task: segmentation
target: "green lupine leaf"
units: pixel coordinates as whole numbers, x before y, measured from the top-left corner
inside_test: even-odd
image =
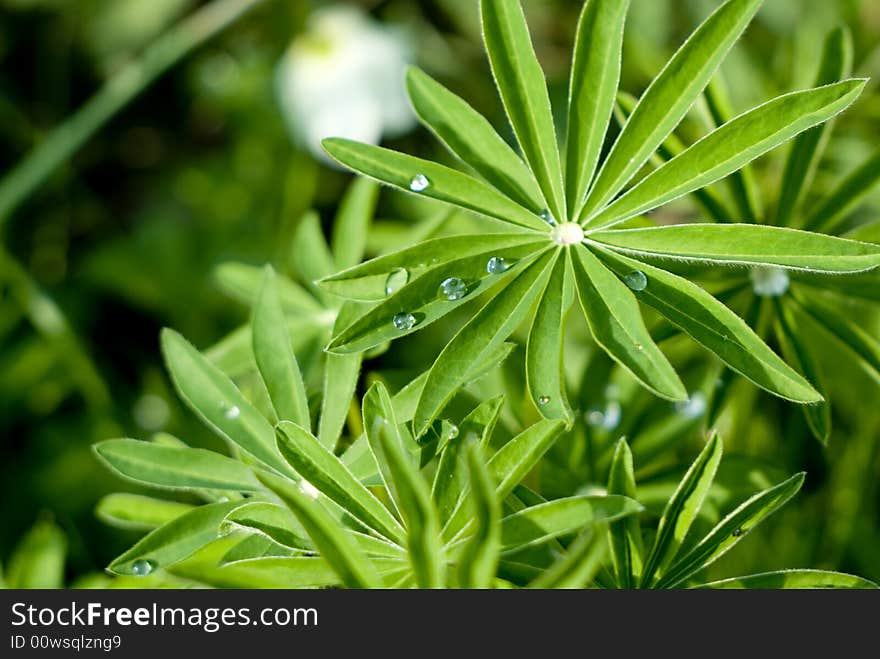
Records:
[[[256,299],[264,278],[264,270],[258,267],[239,263],[224,263],[215,268],[214,275],[221,289],[235,299],[249,306],[253,303]],[[312,315],[322,311],[321,306],[310,293],[295,282],[286,277],[278,276],[277,281],[278,294],[285,313],[290,314]]]
[[[361,351],[420,330],[459,307],[469,302],[487,289],[495,288],[509,281],[531,262],[538,250],[547,248],[548,240],[544,240],[506,248],[500,248],[487,252],[439,264],[406,285],[335,336],[327,348],[332,352],[348,352]],[[466,287],[466,295],[451,300],[441,290],[442,283],[452,277],[462,280]],[[511,267],[499,274],[490,274],[487,270],[487,262],[494,257],[503,258]],[[409,314],[413,316],[413,325],[408,329],[403,325],[396,327],[393,321],[398,314]],[[474,242],[480,241],[481,237],[473,237]]]
[[[174,519],[151,532],[132,547],[113,561],[108,568],[113,573],[123,575],[140,576],[160,568],[164,568],[184,559],[217,538],[221,524],[227,515],[236,508],[244,505],[245,501],[230,501],[200,506]]]
[[[318,438],[323,445],[329,448],[334,448],[337,444],[343,430],[357,386],[363,358],[361,354],[331,354],[326,355],[325,359],[323,391],[321,413],[318,426]]]
[[[586,220],[613,198],[641,168],[655,150],[679,123],[706,86],[728,51],[737,40],[762,4],[762,0],[728,0],[711,15],[687,40],[645,91],[605,161],[588,195],[587,201],[579,217],[579,221]]]
[[[258,491],[262,489],[250,468],[238,461],[208,450],[185,447],[179,448],[131,439],[114,439],[101,442],[93,447],[98,456],[111,468],[129,480],[163,488],[198,490]]]
[[[253,534],[246,537],[224,554],[220,562],[222,566],[263,558],[275,558],[297,556],[302,553],[275,542],[263,535]]]
[[[349,588],[369,588],[378,587],[381,583],[374,567],[364,555],[348,531],[327,512],[320,502],[303,493],[297,485],[288,480],[266,474],[261,476],[265,485],[278,495],[291,510],[305,529],[321,556],[336,572],[342,585]]]
[[[64,571],[67,552],[67,540],[63,532],[53,521],[46,519],[37,522],[24,536],[18,544],[9,561],[5,576],[9,588],[18,589],[59,589],[64,587]]]
[[[331,274],[337,269],[334,259],[323,233],[320,216],[314,211],[308,211],[301,218],[294,237],[290,263],[295,269],[296,273],[305,284],[312,290],[316,290],[313,282]]]
[[[778,357],[742,319],[696,284],[658,268],[603,250],[597,250],[603,261],[621,277],[638,270],[646,275],[647,285],[638,298],[655,309],[726,363],[731,368],[767,391],[786,399],[804,403],[814,403],[822,400],[821,395],[801,376]]]
[[[311,422],[307,395],[301,372],[293,350],[278,292],[275,274],[271,267],[267,266],[262,284],[254,305],[252,321],[252,348],[259,372],[268,392],[276,417],[280,420],[289,420],[309,429]]]
[[[518,273],[511,283],[487,303],[449,342],[434,362],[419,401],[414,419],[414,429],[417,437],[424,434],[462,383],[474,361],[504,341],[522,323],[546,283],[552,263],[556,255],[555,251],[548,250]]]
[[[96,516],[103,521],[115,527],[136,530],[152,530],[192,510],[192,505],[140,495],[125,493],[112,493],[102,498],[98,503],[95,509]]]
[[[481,15],[484,41],[494,77],[507,114],[525,158],[534,174],[552,213],[560,221],[566,217],[562,170],[552,112],[544,74],[535,54],[523,12],[518,0],[481,0]]]
[[[701,453],[688,470],[670,499],[661,517],[653,546],[646,560],[641,583],[642,587],[650,587],[656,574],[662,574],[665,568],[676,556],[702,506],[707,493],[714,479],[722,455],[723,445],[717,434],[713,434]]]
[[[844,110],[859,96],[865,84],[865,80],[848,80],[836,84],[787,94],[776,98],[743,114],[720,127],[653,172],[599,213],[589,218],[586,226],[603,227],[624,221],[721,179],[778,145],[805,130],[823,122]]]
[[[341,202],[333,226],[331,241],[331,250],[336,268],[349,268],[361,262],[366,248],[367,236],[377,203],[379,194],[379,185],[368,179],[360,178],[352,182]]]
[[[643,506],[624,496],[594,496],[578,495],[531,506],[502,518],[502,553],[509,554],[530,546],[538,545],[563,535],[584,530],[589,525],[612,521],[643,511]]]
[[[609,527],[609,535],[613,561],[618,587],[625,589],[634,588],[640,582],[642,571],[642,541],[639,521],[637,516],[630,516],[625,519],[611,523]],[[636,489],[632,453],[626,440],[622,438],[618,441],[609,472],[608,495],[622,495],[636,500]]]
[[[673,367],[654,342],[645,326],[636,298],[627,286],[602,264],[592,252],[582,246],[569,250],[577,292],[593,336],[597,343],[616,361],[634,376],[644,386],[661,397],[673,400],[686,400],[687,393]]]
[[[833,232],[847,216],[868,194],[880,181],[880,148],[872,156],[842,180],[832,192],[821,200],[807,217],[804,223],[805,228],[816,231]]]
[[[313,550],[314,546],[308,538],[305,530],[292,513],[287,509],[275,504],[266,502],[251,502],[237,508],[227,515],[224,522],[228,524],[263,536],[277,544],[293,550]]]
[[[691,261],[733,265],[768,265],[815,272],[838,273],[860,272],[880,266],[880,245],[780,227],[745,224],[681,224],[655,227],[604,231],[591,234],[590,238],[615,250],[630,254]]]
[[[473,502],[474,522],[471,526],[471,534],[466,541],[459,559],[459,580],[461,588],[489,588],[495,579],[499,559],[501,527],[500,522],[501,515],[500,504],[495,492],[495,486],[481,457],[479,448],[475,445],[469,447],[467,454],[467,463],[470,487],[470,497]]]
[[[283,422],[276,426],[277,440],[281,453],[294,469],[298,473],[316,488],[353,517],[392,541],[401,542],[403,537],[403,528],[385,506],[357,480],[339,459],[306,430],[290,422]]]
[[[239,447],[258,460],[282,473],[286,473],[288,467],[277,451],[272,426],[223,373],[213,365],[180,335],[166,328],[161,334],[161,343],[166,365],[179,395],[204,422],[222,437]]]
[[[578,25],[572,62],[568,109],[568,127],[566,143],[566,183],[567,205],[573,216],[579,211],[597,166],[614,105],[620,75],[624,25],[630,0],[589,0],[584,4]]]
[[[572,412],[568,402],[564,377],[564,335],[565,317],[567,310],[564,299],[567,284],[568,268],[567,260],[563,254],[557,257],[547,286],[541,295],[528,338],[526,353],[526,367],[527,385],[533,402],[544,418],[565,419],[571,423]]]
[[[598,525],[596,529],[589,528],[578,537],[568,548],[565,554],[542,572],[539,577],[529,584],[530,588],[555,589],[580,589],[589,585],[601,568],[607,550],[602,525]]]
[[[546,240],[542,240],[530,233],[513,233],[485,234],[479,236],[463,235],[430,239],[411,247],[378,257],[365,263],[324,278],[319,283],[322,289],[346,299],[365,301],[378,301],[387,299],[390,293],[424,275],[431,274],[436,263],[443,264],[478,256],[483,260],[482,267],[474,273],[481,277],[489,274],[486,270],[488,260],[494,256],[504,256],[500,251],[529,245],[534,251],[546,244]],[[521,258],[521,253],[515,250],[508,258]]]
[[[497,133],[488,121],[465,101],[441,85],[419,69],[411,68],[407,76],[407,88],[414,107],[420,118],[452,152],[498,190],[533,212],[538,214],[544,209],[543,198],[529,170],[518,155]]]
[[[797,211],[804,191],[809,189],[824,148],[833,126],[833,122],[829,121],[805,132],[794,141],[785,166],[775,220],[776,225],[788,226]],[[818,73],[815,86],[829,85],[848,77],[852,70],[853,48],[851,35],[846,27],[840,27],[831,31],[825,40]]]
[[[324,148],[334,159],[353,170],[379,181],[406,191],[454,205],[501,221],[536,230],[546,230],[546,224],[536,215],[476,178],[439,164],[380,147],[363,144],[340,138],[331,138],[323,141]],[[425,177],[424,181],[416,177]]]
[[[702,584],[699,588],[724,589],[878,589],[878,584],[854,575],[831,571],[804,569],[783,570],[733,578]]]
[[[800,489],[804,482],[805,474],[799,473],[780,484],[755,495],[745,502],[719,522],[708,535],[692,549],[674,563],[656,584],[656,588],[675,588],[720,557],[741,540],[758,524],[788,502]]]

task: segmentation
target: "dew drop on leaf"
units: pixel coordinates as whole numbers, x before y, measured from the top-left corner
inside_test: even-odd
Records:
[[[448,421],[444,423],[445,435],[446,439],[451,440],[457,438],[459,434],[459,430],[458,426]]]
[[[226,419],[233,420],[237,419],[240,415],[240,411],[239,407],[233,405],[225,411],[224,415]]]
[[[638,343],[636,345],[635,343],[635,347],[638,351],[642,351],[644,350],[644,346],[642,344]]]
[[[467,284],[460,278],[454,276],[443,281],[440,286],[441,293],[448,301],[454,301],[462,299],[467,293]]]
[[[549,396],[542,396],[538,398],[538,403],[540,406],[544,406],[548,404],[551,400]]]
[[[132,574],[136,576],[146,576],[153,572],[155,566],[151,561],[144,559],[141,559],[134,561],[131,567]]]
[[[495,256],[489,259],[486,266],[486,271],[490,274],[495,275],[504,273],[509,268],[504,258]]]
[[[401,331],[407,331],[413,328],[416,324],[416,320],[412,313],[402,312],[395,315],[392,320],[392,323],[395,328]]]
[[[408,283],[410,276],[408,270],[401,268],[396,268],[390,272],[386,280],[385,287],[385,294],[390,296]]]
[[[623,279],[624,283],[632,290],[638,292],[643,291],[647,288],[648,282],[646,275],[642,271],[636,270],[624,276]]]
[[[744,531],[740,528],[738,528],[734,530],[732,534],[734,537],[738,537],[742,536],[743,532]]]
[[[422,192],[427,189],[430,185],[429,179],[423,174],[418,174],[413,177],[409,185],[409,189],[414,192]]]

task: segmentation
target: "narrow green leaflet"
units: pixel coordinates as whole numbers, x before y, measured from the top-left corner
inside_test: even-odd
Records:
[[[362,144],[341,138],[330,138],[323,141],[324,149],[338,162],[364,175],[406,191],[454,205],[499,220],[535,230],[544,230],[547,226],[539,217],[480,180],[442,165],[380,147]]]
[[[18,589],[59,589],[64,587],[64,571],[67,552],[67,540],[62,530],[53,521],[46,519],[37,522],[25,535],[19,543],[10,559],[6,570],[5,579],[9,588]]]
[[[127,551],[115,559],[107,568],[112,572],[120,575],[143,576],[157,569],[166,567],[184,559],[217,538],[221,523],[230,512],[246,502],[240,501],[231,501],[200,506],[158,528],[147,535]]]
[[[870,192],[880,181],[880,148],[871,157],[847,176],[830,194],[823,198],[809,214],[804,223],[805,228],[815,231],[830,232],[837,228],[846,217]]]
[[[843,573],[829,571],[805,569],[794,569],[770,572],[728,579],[703,584],[698,588],[725,589],[841,589],[878,589],[877,584],[861,577]]]
[[[302,375],[293,350],[278,292],[274,271],[267,265],[261,287],[254,305],[252,321],[252,348],[259,372],[268,392],[277,419],[292,421],[306,428],[310,427],[310,416],[307,395]]]
[[[380,534],[395,542],[403,541],[403,529],[386,507],[356,479],[339,459],[306,430],[290,422],[283,422],[276,426],[277,440],[280,451],[296,472],[352,516]]]
[[[214,272],[214,276],[222,290],[235,299],[249,306],[254,302],[262,285],[264,276],[264,270],[258,267],[239,263],[225,263],[218,266]],[[280,300],[285,313],[292,314],[311,315],[322,311],[321,306],[309,292],[287,277],[279,276],[277,280],[277,289]]]
[[[563,535],[580,531],[589,525],[613,521],[643,511],[642,506],[629,498],[621,496],[594,496],[578,495],[528,507],[502,519],[502,553],[509,554],[527,547],[538,545]]]
[[[704,89],[729,50],[740,36],[762,3],[762,0],[729,0],[715,11],[687,40],[645,91],[605,161],[589,194],[585,205],[578,217],[582,223],[611,200],[638,171],[657,148],[678,124]]]
[[[518,0],[481,0],[480,6],[484,41],[494,77],[507,114],[523,153],[550,207],[550,212],[560,221],[567,217],[563,187],[562,170],[552,112],[544,74],[535,54],[521,5]]]
[[[620,75],[624,25],[630,0],[588,0],[584,5],[577,28],[571,72],[568,108],[568,126],[566,142],[566,181],[567,205],[571,213],[577,215],[595,171],[613,109]]]
[[[725,362],[731,368],[764,389],[780,397],[797,402],[808,403],[819,402],[823,398],[804,378],[782,361],[742,319],[696,284],[658,268],[603,250],[597,250],[603,261],[621,277],[638,270],[646,276],[647,286],[638,294],[640,300],[652,307]]]
[[[467,454],[467,469],[469,476],[471,499],[473,503],[474,522],[471,526],[472,534],[468,537],[459,559],[459,585],[463,588],[489,588],[495,579],[499,557],[501,528],[500,523],[501,514],[499,501],[496,495],[494,485],[476,446],[472,446]]]
[[[325,446],[331,449],[335,448],[342,433],[350,408],[352,399],[355,393],[363,359],[362,354],[337,354],[329,353],[325,358],[322,404],[318,427],[318,439]]]
[[[786,163],[776,212],[775,223],[781,226],[788,226],[797,211],[804,192],[809,189],[834,122],[829,121],[822,125],[814,127],[801,135],[794,141]],[[815,86],[832,84],[849,76],[852,70],[853,50],[852,40],[849,30],[844,27],[838,27],[830,32],[825,41]]]
[[[567,309],[564,300],[568,267],[566,257],[558,250],[554,266],[548,283],[540,298],[528,338],[526,353],[526,367],[527,385],[533,402],[541,415],[547,418],[572,420],[572,412],[568,402],[564,377],[564,322]]]
[[[701,453],[685,474],[666,507],[660,520],[654,544],[646,560],[641,583],[642,587],[650,587],[657,573],[661,573],[676,555],[699,512],[717,471],[722,455],[722,443],[717,434],[713,434]]]
[[[487,303],[455,336],[440,353],[430,371],[415,413],[414,426],[416,437],[421,436],[430,426],[464,380],[473,362],[487,352],[503,342],[523,321],[546,283],[555,252],[548,251],[520,272],[510,284]]]
[[[498,190],[533,212],[540,213],[546,206],[541,193],[529,170],[518,155],[497,133],[488,121],[471,107],[467,102],[448,90],[419,69],[411,68],[407,76],[407,87],[411,101],[419,117],[452,152]]]
[[[342,527],[323,507],[321,503],[302,492],[297,485],[288,480],[266,474],[261,476],[265,485],[275,492],[292,511],[305,529],[321,556],[337,573],[343,586],[350,588],[372,588],[380,586],[381,581],[374,567],[362,552],[346,528]]]
[[[805,478],[805,473],[799,473],[782,483],[753,496],[719,522],[710,533],[691,550],[675,562],[656,584],[656,588],[675,588],[720,557],[741,540],[758,524],[789,501],[800,490]]]
[[[609,535],[613,561],[618,587],[625,589],[633,588],[640,582],[642,571],[642,543],[640,525],[636,515],[609,524]],[[621,438],[617,444],[609,472],[608,495],[624,495],[632,499],[636,499],[636,487],[632,453],[625,439]]]
[[[787,94],[776,98],[726,123],[653,172],[599,213],[588,219],[587,226],[603,227],[624,221],[725,177],[774,147],[809,128],[825,121],[844,110],[858,97],[865,85],[865,80],[849,80],[835,84]]]
[[[836,273],[849,273],[867,270],[880,266],[880,245],[787,228],[746,224],[681,224],[666,226],[604,231],[591,234],[590,238],[612,249],[634,255],[648,255],[673,259],[731,265],[768,265],[815,272]]]
[[[263,536],[277,544],[293,550],[314,550],[313,544],[308,540],[306,531],[289,510],[273,503],[263,502],[252,502],[237,508],[226,516],[225,523]]]
[[[556,589],[580,589],[588,586],[601,568],[607,549],[601,524],[595,529],[589,528],[578,537],[568,548],[565,554],[542,572],[539,577],[529,584],[529,588]]]
[[[601,347],[647,388],[661,397],[673,400],[687,400],[687,392],[671,364],[652,339],[645,325],[636,298],[627,286],[600,262],[592,252],[581,245],[569,251],[578,295],[594,339]]]
[[[96,506],[95,511],[96,516],[103,521],[118,528],[149,531],[154,529],[192,510],[192,505],[140,495],[125,493],[112,493],[102,498]]]
[[[166,488],[196,490],[258,491],[262,488],[255,478],[251,469],[241,462],[208,450],[192,448],[179,448],[131,439],[112,439],[94,445],[95,452],[112,469],[126,478],[144,484]]]
[[[300,220],[294,238],[291,255],[291,264],[302,281],[311,289],[315,290],[313,282],[334,272],[337,268],[332,254],[326,242],[321,224],[320,216],[314,211],[307,211]]]
[[[377,203],[379,194],[379,186],[369,179],[357,178],[349,187],[340,204],[333,226],[331,241],[331,252],[337,268],[349,268],[361,262],[366,248],[367,236]]]
[[[273,428],[257,409],[248,401],[228,378],[214,366],[178,333],[165,328],[161,335],[161,345],[167,368],[180,396],[201,419],[221,436],[244,450],[258,460],[282,473],[288,472],[288,467],[276,450]]]
[[[255,559],[268,558],[288,557],[301,555],[302,553],[279,544],[260,534],[253,534],[247,536],[223,555],[219,565],[223,566]]]

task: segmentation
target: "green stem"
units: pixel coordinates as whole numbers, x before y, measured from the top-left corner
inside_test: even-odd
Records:
[[[127,65],[105,83],[93,97],[35,148],[10,172],[0,182],[0,231],[4,227],[10,216],[60,165],[66,161],[108,121],[142,91],[186,54],[228,26],[263,0],[215,0],[175,26],[148,48],[140,58]]]

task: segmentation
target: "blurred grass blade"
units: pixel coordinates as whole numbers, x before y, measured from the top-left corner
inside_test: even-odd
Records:
[[[793,143],[784,170],[774,224],[781,226],[789,226],[799,207],[804,192],[810,188],[817,168],[833,126],[833,120],[815,127],[800,135]],[[853,50],[852,38],[847,27],[838,27],[830,32],[825,40],[815,87],[828,85],[842,80],[850,75],[852,70]]]
[[[569,89],[568,122],[566,145],[566,182],[567,206],[573,217],[577,215],[595,172],[614,106],[620,76],[624,26],[630,0],[589,0],[584,4],[578,24],[573,56]]]
[[[484,41],[496,84],[520,147],[549,205],[549,210],[559,222],[567,218],[563,188],[562,170],[552,111],[544,74],[535,54],[526,22],[519,0],[481,0],[481,17]]]
[[[612,523],[609,527],[609,536],[613,563],[618,587],[624,589],[635,588],[640,581],[642,573],[643,550],[640,526],[638,516],[634,515]],[[625,496],[636,500],[636,489],[632,453],[626,440],[622,438],[618,441],[612,461],[609,473],[608,494]]]
[[[581,245],[569,250],[578,297],[595,340],[609,355],[629,372],[645,387],[659,396],[672,400],[687,400],[687,393],[675,370],[653,340],[645,326],[637,300],[628,287],[601,263],[591,251]]]
[[[233,262],[219,264],[214,270],[214,278],[220,287],[226,294],[244,304],[251,306],[257,298],[265,275],[264,268]],[[284,313],[308,315],[319,313],[323,309],[310,293],[287,277],[276,274],[276,288]]]
[[[591,234],[592,239],[615,250],[634,255],[658,256],[663,258],[729,265],[765,265],[825,273],[853,273],[880,267],[880,245],[780,227],[745,224],[706,224],[702,223],[604,231]]]
[[[474,522],[471,526],[471,533],[466,542],[459,559],[459,584],[461,588],[472,588],[485,589],[491,586],[495,578],[499,559],[501,527],[500,523],[501,509],[494,485],[480,453],[478,445],[468,446],[466,458],[470,487],[470,498],[473,503]]]
[[[251,469],[241,462],[209,450],[190,448],[177,448],[131,439],[112,439],[95,444],[93,448],[97,454],[107,465],[127,479],[147,485],[174,489],[203,490],[258,491],[262,489]]]
[[[290,469],[277,451],[272,426],[251,403],[247,401],[233,383],[181,336],[172,330],[164,329],[161,335],[162,350],[169,373],[180,396],[195,413],[210,427],[223,437],[265,464],[283,473],[288,473]]]
[[[337,268],[343,269],[352,267],[360,263],[364,255],[368,234],[379,196],[379,186],[370,179],[358,178],[351,183],[340,203],[333,226],[331,241],[331,251]]]
[[[273,503],[263,502],[251,502],[237,508],[226,516],[225,523],[263,536],[280,545],[294,550],[309,551],[314,550],[314,546],[307,537],[306,531],[289,510]]]
[[[133,576],[144,576],[158,569],[164,568],[184,559],[217,538],[221,524],[228,514],[236,508],[244,505],[245,501],[232,501],[204,505],[174,519],[150,533],[113,561],[107,569],[115,574]]]
[[[395,542],[401,542],[403,538],[403,529],[386,507],[355,478],[344,464],[314,437],[302,428],[290,422],[283,422],[276,426],[277,442],[282,454],[296,471],[313,486],[353,517],[380,534]]]
[[[788,502],[800,490],[805,478],[805,473],[800,473],[781,483],[755,495],[745,502],[719,522],[703,540],[672,565],[656,584],[656,588],[674,588],[679,586],[695,574],[712,563],[741,540],[758,524]]]
[[[762,3],[762,0],[728,0],[711,15],[688,39],[653,81],[642,96],[604,163],[588,195],[586,203],[578,218],[580,222],[587,220],[612,199],[641,168],[655,150],[676,127],[702,92],[729,50],[743,32]]]
[[[650,174],[606,208],[589,219],[588,226],[603,227],[618,223],[646,212],[695,190],[720,180],[790,138],[840,113],[858,97],[865,85],[865,80],[848,80],[836,84],[787,94],[776,98],[726,123]]]
[[[464,380],[473,361],[503,342],[525,319],[546,282],[554,255],[553,251],[547,251],[521,271],[506,288],[489,301],[451,340],[436,359],[430,371],[414,417],[414,430],[416,437],[423,435]]]
[[[580,589],[589,586],[602,566],[608,548],[604,540],[604,525],[600,524],[595,529],[589,528],[578,537],[567,549],[566,553],[542,572],[540,576],[529,584],[529,588],[554,589]]]
[[[546,229],[546,224],[536,215],[476,178],[445,166],[380,147],[363,144],[340,138],[330,138],[322,142],[327,153],[343,165],[364,175],[402,190],[451,204],[508,223],[541,231]]]
[[[880,148],[862,164],[841,181],[833,191],[822,199],[807,217],[804,225],[806,229],[828,233],[836,231],[847,216],[868,194],[880,181]]]
[[[499,191],[534,213],[540,213],[545,207],[542,194],[528,169],[519,156],[497,133],[488,121],[465,101],[441,85],[419,69],[411,68],[407,76],[407,86],[414,108],[421,119],[453,153]]]
[[[44,519],[37,522],[20,540],[10,558],[5,575],[6,585],[12,589],[60,589],[64,587],[65,564],[67,553],[67,540],[62,530],[51,519]]]
[[[654,543],[647,557],[641,582],[641,587],[651,587],[656,574],[662,575],[665,568],[675,557],[686,537],[702,506],[706,495],[714,480],[723,451],[722,443],[717,434],[713,434],[698,457],[685,474],[666,506],[659,523]]]
[[[326,305],[330,302],[324,291],[320,290],[314,282],[333,273],[337,268],[332,254],[324,236],[320,217],[316,211],[307,211],[300,219],[294,235],[289,258],[289,267],[304,285]]]
[[[103,497],[98,503],[95,509],[95,516],[106,523],[118,528],[142,531],[150,531],[192,510],[192,505],[135,494],[123,493],[113,493]]]
[[[297,485],[291,481],[266,474],[261,476],[265,485],[279,496],[291,510],[305,529],[321,557],[336,571],[342,585],[348,588],[375,588],[381,586],[381,581],[374,567],[362,552],[348,530],[339,523],[325,510],[320,502],[303,493]]]
[[[293,350],[278,292],[275,274],[271,267],[267,266],[264,273],[263,282],[254,305],[252,321],[252,349],[259,372],[268,392],[277,419],[292,421],[309,430],[311,422],[307,396],[302,375]]]
[[[528,337],[526,352],[526,366],[527,388],[536,407],[544,418],[564,419],[571,424],[573,415],[567,399],[564,370],[564,339],[565,317],[567,310],[564,300],[568,267],[566,256],[558,250],[553,269],[546,287],[541,296]]]
[[[802,569],[783,570],[728,579],[702,584],[698,588],[725,589],[769,589],[773,590],[786,589],[878,589],[878,584],[863,578],[844,573],[820,570]]]
[[[786,399],[803,403],[814,403],[822,400],[821,395],[800,375],[779,358],[747,324],[727,307],[696,284],[658,268],[602,250],[598,254],[620,277],[637,270],[644,273],[648,282],[646,288],[639,293],[639,299],[656,310],[706,348],[714,353],[734,370],[769,392]]]

